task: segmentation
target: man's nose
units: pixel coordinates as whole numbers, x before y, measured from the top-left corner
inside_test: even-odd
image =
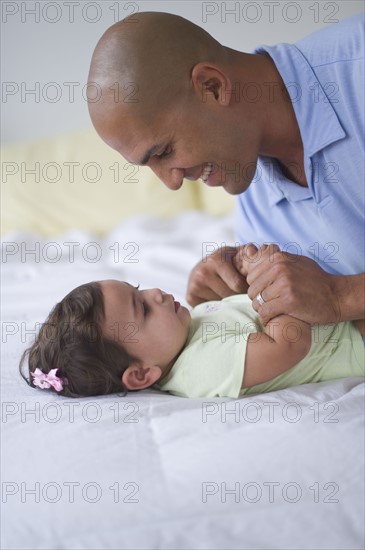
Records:
[[[168,169],[163,168],[155,165],[151,167],[154,172],[157,176],[169,189],[174,190],[178,190],[182,186],[184,175],[184,170],[176,168]]]

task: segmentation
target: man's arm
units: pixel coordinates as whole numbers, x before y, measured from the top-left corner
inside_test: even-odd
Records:
[[[341,321],[352,320],[363,336],[365,336],[365,273],[357,275],[345,276],[336,276],[336,280],[335,285],[337,293],[339,297],[340,309],[342,316]]]
[[[267,381],[290,369],[306,356],[310,349],[311,343],[311,328],[309,324],[287,315],[280,315],[269,322],[262,333],[253,333],[249,335],[246,353],[244,374],[241,388],[247,388]]]

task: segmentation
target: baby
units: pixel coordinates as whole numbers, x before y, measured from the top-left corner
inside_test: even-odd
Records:
[[[349,322],[328,326],[312,326],[288,315],[279,315],[263,326],[247,295],[237,295],[218,301],[206,302],[195,307],[191,312],[174,299],[172,295],[158,289],[141,290],[125,282],[114,280],[87,283],[73,290],[55,306],[42,326],[34,344],[24,352],[20,364],[20,372],[29,385],[53,391],[68,397],[82,397],[139,390],[152,387],[184,397],[237,397],[241,395],[271,391],[302,384],[352,376],[364,376],[364,345],[359,331]],[[23,374],[23,364],[28,357],[29,379]]]

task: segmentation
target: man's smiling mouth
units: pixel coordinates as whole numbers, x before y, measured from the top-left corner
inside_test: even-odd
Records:
[[[208,162],[204,167],[203,171],[201,175],[201,179],[202,179],[204,183],[206,183],[213,169],[213,163]]]

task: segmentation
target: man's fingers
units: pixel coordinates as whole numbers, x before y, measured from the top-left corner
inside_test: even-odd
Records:
[[[245,276],[240,274],[232,262],[236,249],[231,247],[227,247],[219,250],[198,263],[193,270],[189,280],[186,298],[189,304],[193,306],[208,300],[218,300],[234,294],[243,293],[247,292],[248,287]]]
[[[186,297],[187,302],[193,307],[203,302],[214,300],[220,300],[223,298],[230,296],[235,293],[221,281],[217,277],[217,280],[210,283],[211,286],[206,286],[197,288],[191,285],[189,287]]]
[[[227,287],[217,274],[206,273],[202,270],[198,270],[195,274],[189,285],[186,299],[190,305],[194,306],[205,301],[212,300],[220,300],[221,298],[226,296],[229,291]]]
[[[286,312],[283,311],[282,303],[279,298],[275,298],[269,301],[268,301],[261,305],[256,302],[257,307],[254,306],[254,308],[260,316],[261,322],[265,325],[273,318]]]
[[[225,263],[220,265],[217,272],[218,277],[214,280],[212,288],[219,293],[223,292],[222,297],[228,296],[232,294],[232,290],[235,293],[246,293],[248,286],[245,277],[239,273],[235,267],[230,263]]]
[[[187,302],[190,306],[194,307],[206,301],[219,300],[222,298],[206,286],[205,288],[200,290],[199,293],[194,293],[190,288],[188,291],[186,297]]]
[[[239,293],[246,292],[248,286],[246,282],[246,278],[238,272],[236,268],[232,263],[234,255],[230,249],[227,251],[223,249],[221,255],[214,254],[208,257],[199,265],[199,269],[195,273],[195,280],[200,287],[208,286],[217,294],[222,297],[226,297],[234,293]]]
[[[253,281],[249,287],[247,293],[251,300],[254,300],[260,292],[265,301],[269,301],[280,296],[280,287],[277,281],[274,280],[272,276],[268,273],[264,273]]]
[[[247,290],[247,285],[244,277],[240,276],[234,269],[234,273],[229,273],[228,276],[230,284],[229,285],[223,280],[219,274],[212,274],[204,278],[202,273],[196,273],[194,278],[189,285],[186,299],[191,306],[194,306],[205,301],[212,300],[219,300],[237,293],[245,293]],[[223,268],[224,275],[227,275],[227,271]]]
[[[252,264],[252,266],[247,276],[247,281],[249,285],[253,285],[258,279],[262,277],[266,286],[275,278],[276,278],[280,271],[286,263],[285,259],[283,257],[283,253],[275,249],[276,245],[270,245],[261,253],[259,249],[256,262]]]
[[[263,250],[263,259],[247,274],[247,281],[249,285],[248,294],[253,301],[253,307],[259,314],[264,324],[274,317],[283,314],[290,315],[310,324],[315,323],[324,324],[338,322],[342,318],[341,313],[339,298],[335,291],[336,285],[336,277],[327,273],[313,260],[304,256],[299,256],[285,252],[276,251],[268,249]],[[256,299],[259,292],[264,301]]]

